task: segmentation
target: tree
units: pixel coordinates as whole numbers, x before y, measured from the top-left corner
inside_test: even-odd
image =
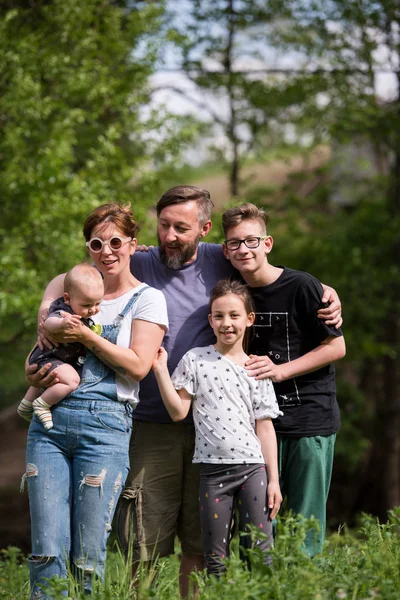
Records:
[[[327,140],[336,156],[341,152],[351,163],[352,172],[341,164],[331,172],[331,199],[320,205],[313,217],[303,212],[303,219],[316,237],[307,242],[323,264],[322,239],[334,235],[328,256],[333,274],[337,264],[338,289],[343,290],[348,327],[356,332],[352,346],[352,379],[363,392],[366,412],[370,411],[371,417],[366,423],[365,433],[372,442],[365,456],[358,490],[353,480],[353,511],[366,510],[385,516],[387,509],[400,504],[400,247],[398,234],[400,221],[400,17],[398,3],[388,0],[370,2],[355,0],[339,0],[304,2],[297,0],[275,2],[276,26],[273,33],[273,42],[277,48],[296,57],[297,72],[288,73],[279,87],[286,98],[290,89],[294,93],[289,119],[300,135],[307,130],[310,137]],[[382,73],[390,73],[395,84],[390,96],[379,96],[377,81]],[[270,98],[270,84],[260,81],[258,95],[252,98],[257,107]],[[358,162],[353,157],[358,151],[360,158]]]
[[[198,87],[194,101],[202,105],[201,91],[224,95],[231,109],[226,120],[219,114],[213,114],[214,121],[223,126],[231,146],[231,172],[232,195],[238,194],[239,170],[244,157],[239,150],[266,146],[274,139],[285,139],[289,131],[293,140],[310,146],[322,142],[331,147],[332,159],[328,169],[320,173],[320,182],[314,192],[301,197],[298,191],[303,181],[297,176],[285,190],[271,196],[268,190],[248,190],[246,197],[269,205],[277,223],[279,247],[273,256],[283,256],[282,262],[310,271],[336,285],[344,301],[348,347],[345,389],[347,397],[343,407],[345,430],[357,431],[357,459],[347,471],[347,483],[351,498],[347,515],[363,510],[385,517],[387,509],[400,504],[400,252],[398,235],[400,220],[400,18],[398,4],[392,0],[337,0],[305,2],[301,0],[271,0],[267,3],[222,0],[215,2],[192,2],[192,22],[183,25],[183,67],[188,76]],[[384,73],[391,74],[394,84],[391,96],[381,97],[377,83]],[[286,58],[286,68],[267,68],[267,57],[272,48],[276,54]],[[257,73],[250,74],[251,60],[258,61],[260,68]],[[343,436],[339,452],[349,447]],[[361,470],[359,480],[354,478],[355,465]],[[356,402],[357,422],[350,413]]]
[[[214,143],[214,151],[228,172],[232,197],[238,197],[240,193],[240,170],[249,152],[257,148],[258,143],[268,130],[268,122],[275,111],[275,107],[264,105],[261,110],[253,104],[251,99],[252,91],[260,77],[256,67],[264,68],[266,59],[262,43],[257,43],[268,35],[268,25],[272,20],[271,11],[263,0],[193,0],[189,4],[186,16],[179,14],[172,19],[174,26],[170,32],[170,38],[179,50],[179,67],[193,87],[193,91],[189,92],[176,85],[162,86],[188,98],[198,110],[208,115],[209,120],[213,125],[213,135],[223,139],[222,148]]]
[[[19,350],[27,352],[27,339],[34,341],[35,315],[44,286],[54,275],[67,269],[86,256],[81,230],[85,216],[95,206],[108,201],[132,202],[135,216],[142,224],[148,222],[148,205],[154,203],[154,175],[147,174],[161,161],[176,156],[176,138],[180,130],[176,119],[161,124],[168,130],[168,137],[160,135],[161,121],[153,111],[144,116],[143,108],[150,100],[148,80],[153,71],[162,39],[160,32],[163,15],[163,2],[134,2],[87,0],[38,0],[34,2],[10,0],[0,6],[0,91],[2,99],[0,110],[0,194],[1,200],[0,241],[0,352],[5,365],[14,360]],[[14,372],[4,365],[3,374],[15,377]],[[23,375],[22,362],[19,357],[21,379]],[[184,135],[190,137],[186,122]]]

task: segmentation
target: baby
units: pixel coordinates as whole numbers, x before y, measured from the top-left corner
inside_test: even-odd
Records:
[[[29,356],[29,364],[36,364],[39,368],[48,363],[52,364],[50,371],[57,368],[58,383],[44,390],[34,387],[30,387],[18,407],[17,411],[20,416],[30,421],[34,412],[46,429],[51,429],[53,424],[51,408],[79,386],[82,366],[85,361],[85,348],[81,343],[74,342],[64,344],[51,348],[40,349],[37,344]],[[90,317],[95,315],[99,312],[104,293],[104,286],[101,274],[95,267],[86,263],[75,265],[66,275],[64,286],[64,294],[50,305],[49,313],[44,323],[49,334],[63,332],[66,328],[67,324],[76,320],[76,315],[81,318],[85,325],[100,333],[101,325],[95,325]]]

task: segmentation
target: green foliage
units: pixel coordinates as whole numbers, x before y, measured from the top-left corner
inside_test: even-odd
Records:
[[[127,11],[109,2],[66,0],[55,0],[45,4],[38,3],[29,8],[2,9],[3,17],[0,27],[0,78],[2,89],[0,152],[0,194],[2,198],[0,241],[1,247],[0,318],[16,315],[27,323],[34,321],[39,298],[45,282],[60,271],[66,269],[85,257],[80,230],[85,216],[93,207],[103,202],[116,200],[124,202],[131,200],[132,189],[129,184],[135,169],[150,159],[144,139],[145,124],[140,122],[140,105],[148,101],[147,80],[153,69],[155,54],[151,38],[159,27],[160,3],[145,4],[140,8]],[[137,211],[140,218],[144,207]]]
[[[199,600],[243,600],[334,600],[338,599],[365,600],[370,597],[382,600],[397,600],[400,587],[400,508],[389,511],[387,522],[381,523],[372,516],[362,515],[359,530],[351,534],[345,527],[329,537],[325,543],[323,554],[311,560],[301,549],[307,530],[315,526],[315,522],[296,519],[290,515],[279,520],[276,546],[271,551],[273,562],[272,568],[263,563],[261,554],[256,548],[249,552],[250,570],[238,557],[237,544],[227,564],[227,573],[219,579],[200,573],[193,577],[199,587]],[[177,555],[159,561],[150,575],[141,574],[140,595],[141,599],[174,600],[179,596],[177,586],[179,567]],[[105,584],[97,586],[91,597],[100,600],[126,600],[136,598],[136,593],[129,579],[129,567],[124,561],[120,553],[109,551]],[[29,597],[28,570],[16,548],[9,548],[0,564],[0,598],[24,600]],[[69,595],[78,600],[86,598],[69,578]],[[52,587],[55,600],[62,600],[60,593],[62,583],[53,582]]]
[[[0,136],[0,352],[4,387],[16,389],[23,378],[23,360],[34,340],[37,309],[44,289],[49,280],[87,257],[81,230],[86,215],[96,206],[112,201],[131,204],[143,231],[142,242],[154,241],[154,223],[149,209],[163,180],[163,169],[172,171],[177,157],[196,132],[195,120],[172,117],[164,110],[151,111],[146,108],[151,99],[149,81],[163,42],[164,1],[153,2],[53,0],[33,2],[5,2],[0,6],[0,88],[2,99],[0,110],[1,131]],[[146,241],[146,228],[151,232]]]

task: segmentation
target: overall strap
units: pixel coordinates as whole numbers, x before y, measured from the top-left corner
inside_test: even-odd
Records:
[[[145,285],[142,289],[137,292],[133,294],[125,306],[121,313],[116,316],[113,322],[114,327],[115,326],[119,326],[132,307],[140,296],[149,286]]]

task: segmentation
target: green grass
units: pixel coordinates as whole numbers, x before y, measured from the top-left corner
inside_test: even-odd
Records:
[[[236,540],[231,558],[227,563],[227,574],[218,580],[199,573],[196,578],[200,600],[337,600],[341,599],[358,600],[398,600],[400,596],[400,507],[388,513],[388,522],[381,524],[374,517],[363,515],[359,531],[350,533],[345,527],[328,537],[322,554],[311,560],[301,551],[306,529],[313,526],[312,520],[301,523],[290,515],[280,521],[276,543],[273,553],[273,569],[263,564],[261,553],[253,549],[249,554],[250,570],[239,560]],[[140,580],[140,599],[174,600],[179,598],[178,589],[179,559],[176,555],[159,561],[150,575],[142,573]],[[29,600],[28,570],[26,560],[15,547],[2,552],[0,564],[0,597],[9,600]],[[91,597],[100,600],[130,600],[137,596],[129,576],[129,569],[119,551],[109,551],[105,585],[99,585]],[[89,597],[81,594],[71,577],[68,582],[70,599],[81,600]],[[54,600],[66,599],[60,594],[64,583],[59,581],[53,583],[52,590]]]

